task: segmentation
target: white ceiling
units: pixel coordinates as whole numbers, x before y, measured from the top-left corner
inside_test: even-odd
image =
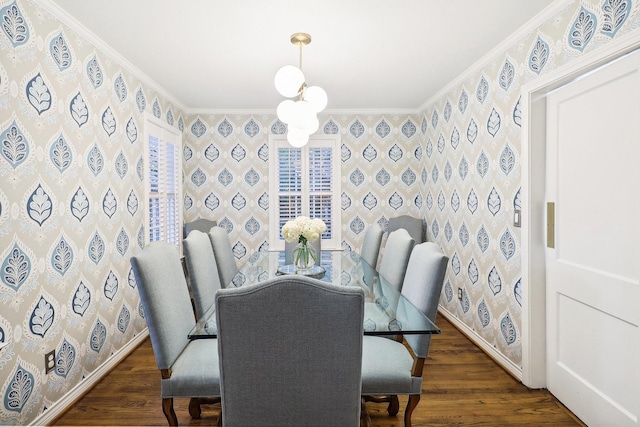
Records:
[[[273,78],[279,67],[288,64],[298,65],[299,49],[289,41],[292,33],[305,32],[312,36],[311,44],[303,48],[302,66],[308,84],[324,87],[329,97],[328,110],[415,110],[467,69],[552,3],[552,0],[200,0],[51,0],[170,94],[187,109],[196,111],[273,110],[283,98],[274,89]]]

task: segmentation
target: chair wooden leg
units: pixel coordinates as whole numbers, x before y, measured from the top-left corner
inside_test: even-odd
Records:
[[[173,398],[162,398],[162,404],[163,412],[168,422],[169,426],[177,426],[178,422],[177,417],[173,408]]]
[[[193,419],[197,419],[201,417],[201,405],[206,404],[218,404],[222,401],[220,397],[213,398],[191,398],[189,404],[189,413]]]
[[[363,397],[365,401],[365,402],[384,403],[388,403],[390,400],[389,396],[373,396],[367,395]]]
[[[371,427],[371,419],[365,404],[365,397],[361,398],[361,407],[360,422],[360,426],[363,427]]]
[[[200,399],[198,398],[191,398],[189,404],[189,408],[188,406],[189,413],[193,419],[197,419],[200,418],[201,414]]]
[[[411,427],[411,416],[413,411],[418,404],[420,400],[421,395],[419,394],[412,394],[414,395],[409,395],[407,406],[405,410],[404,417],[404,423],[405,427]]]
[[[387,409],[388,413],[390,416],[394,416],[398,414],[399,410],[399,400],[397,395],[393,395],[389,396],[390,399],[389,404]]]
[[[399,410],[399,400],[397,395],[373,396],[368,395],[363,397],[365,402],[384,403],[388,403],[387,411],[390,416],[394,416],[398,414]]]

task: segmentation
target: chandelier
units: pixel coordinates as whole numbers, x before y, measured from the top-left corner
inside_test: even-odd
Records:
[[[280,121],[288,126],[287,140],[293,147],[302,147],[308,142],[309,136],[317,131],[319,124],[317,116],[327,105],[327,94],[323,89],[317,86],[307,86],[302,69],[302,46],[307,45],[311,42],[311,35],[304,33],[296,33],[291,36],[291,43],[299,46],[299,67],[287,65],[279,69],[275,76],[275,87],[280,94],[288,98],[297,98],[297,100],[289,99],[282,101],[277,108],[277,115]]]

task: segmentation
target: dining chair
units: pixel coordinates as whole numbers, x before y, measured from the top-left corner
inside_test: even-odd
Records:
[[[196,230],[207,233],[213,227],[217,225],[217,221],[199,218],[190,222],[186,222],[184,225],[184,237],[187,238],[191,231]]]
[[[379,273],[396,289],[400,291],[402,287],[409,259],[413,248],[415,244],[414,240],[405,229],[401,228],[389,233],[383,252],[382,258],[380,262]]]
[[[293,253],[296,248],[298,244],[297,242],[285,242],[285,265],[294,264],[294,257]],[[308,243],[315,250],[316,258],[314,264],[320,266],[321,264],[321,238],[316,240]]]
[[[384,232],[381,226],[377,223],[373,223],[366,228],[360,254],[363,260],[371,266],[375,268],[377,264],[379,253]]]
[[[431,335],[404,335],[405,343],[376,336],[364,336],[363,343],[362,392],[365,401],[388,402],[387,412],[393,417],[399,410],[398,394],[409,395],[408,401],[404,414],[404,427],[411,427],[411,415],[420,400],[422,388],[422,373],[429,350]],[[448,261],[448,257],[444,255],[438,245],[432,242],[426,242],[415,246],[410,257],[401,293],[416,307],[435,323],[439,300],[442,289]]]
[[[408,215],[400,215],[402,216],[394,217],[390,218],[388,222],[388,232],[391,233],[391,232],[401,228],[405,229],[414,240],[417,245],[425,241],[425,237],[423,220],[419,218]]]
[[[154,242],[147,245],[138,255],[131,258],[131,264],[144,312],[157,365],[161,374],[161,388],[162,408],[170,426],[179,424],[173,406],[173,398],[190,397],[189,412],[194,419],[200,417],[200,399],[213,398],[206,403],[219,402],[220,390],[220,379],[218,365],[217,340],[188,340],[188,334],[195,325],[193,313],[186,282],[177,249],[168,243]]]
[[[373,223],[366,229],[363,242],[361,247],[360,256],[366,262],[362,264],[363,270],[363,280],[367,285],[372,286],[379,255],[382,240],[384,232],[381,226],[377,223]]]
[[[197,319],[201,319],[209,307],[213,305],[216,291],[221,288],[221,284],[218,269],[211,242],[208,234],[194,229],[183,241],[183,246],[185,254],[185,260]]]
[[[300,275],[289,275],[276,277],[252,286],[222,289],[216,293],[216,317],[218,332],[223,426],[358,426],[361,406],[361,378],[364,295],[362,288],[338,286]]]
[[[221,227],[212,227],[209,231],[209,238],[212,246],[218,269],[220,282],[223,288],[231,286],[233,278],[237,274],[238,270],[233,251],[228,236],[227,231]]]

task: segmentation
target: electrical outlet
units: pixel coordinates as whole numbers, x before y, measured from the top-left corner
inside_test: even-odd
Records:
[[[462,288],[458,288],[458,299],[461,300],[462,300],[463,297]]]
[[[52,370],[55,368],[55,349],[45,354],[45,374],[47,374]]]

